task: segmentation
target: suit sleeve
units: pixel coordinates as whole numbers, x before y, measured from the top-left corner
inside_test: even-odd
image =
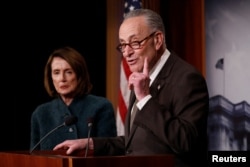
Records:
[[[125,136],[117,136],[119,137],[99,138],[93,138],[94,146],[94,155],[96,156],[113,155],[125,155],[125,147],[124,142],[125,144],[124,137]]]

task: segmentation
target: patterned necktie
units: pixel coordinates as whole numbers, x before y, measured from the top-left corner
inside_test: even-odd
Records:
[[[131,130],[132,126],[136,113],[138,109],[136,105],[138,101],[137,98],[134,103],[131,111],[130,124],[130,128]]]

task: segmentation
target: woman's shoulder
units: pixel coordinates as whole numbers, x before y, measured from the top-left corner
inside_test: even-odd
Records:
[[[40,104],[35,108],[34,113],[44,112],[47,111],[52,108],[57,104],[58,99],[53,99],[53,100],[46,102]]]
[[[57,97],[56,99],[53,99],[49,101],[42,103],[37,106],[39,108],[49,107],[55,105],[58,101]]]
[[[94,94],[89,94],[85,96],[83,104],[87,106],[90,110],[91,107],[91,109],[95,109],[96,111],[100,111],[100,109],[103,109],[108,110],[113,112],[113,106],[111,102],[112,101],[110,101],[106,98],[102,96],[92,95]]]
[[[85,96],[85,99],[89,101],[95,102],[106,103],[111,103],[108,99],[102,96],[92,95],[94,94],[89,94]]]

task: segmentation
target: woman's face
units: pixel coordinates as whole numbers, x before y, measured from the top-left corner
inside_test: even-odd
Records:
[[[54,86],[56,90],[61,97],[70,97],[73,93],[75,90],[77,86],[77,78],[76,74],[70,65],[63,59],[59,57],[55,57],[52,62],[51,65],[51,75]]]

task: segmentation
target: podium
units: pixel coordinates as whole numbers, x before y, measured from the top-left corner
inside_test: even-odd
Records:
[[[174,155],[165,155],[143,156],[99,156],[93,157],[95,156],[90,156],[84,157],[83,154],[79,155],[75,155],[69,156],[64,153],[55,151],[36,151],[30,155],[29,151],[8,151],[4,152],[0,152],[0,167],[126,167],[130,166],[157,167],[174,167]]]

